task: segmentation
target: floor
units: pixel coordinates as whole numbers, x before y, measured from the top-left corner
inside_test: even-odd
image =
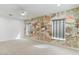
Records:
[[[20,40],[11,40],[0,42],[0,54],[4,55],[2,54],[9,55],[78,55],[79,53],[79,51],[77,50],[68,49],[55,46],[43,43],[42,43],[35,41],[34,41],[29,38],[25,39],[21,40],[23,39]]]

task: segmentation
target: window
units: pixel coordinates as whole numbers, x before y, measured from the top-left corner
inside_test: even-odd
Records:
[[[52,26],[53,38],[60,39],[58,40],[63,40],[64,39],[65,29],[65,19],[56,19],[52,21]]]

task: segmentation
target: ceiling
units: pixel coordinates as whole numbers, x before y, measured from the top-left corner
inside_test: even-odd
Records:
[[[31,18],[40,16],[45,15],[46,15],[57,12],[70,9],[74,8],[79,6],[78,4],[61,4],[61,6],[57,6],[57,4],[0,4],[0,16],[12,18],[20,19],[24,19],[24,17],[20,14],[24,11],[26,11],[27,12],[26,19],[30,19]]]

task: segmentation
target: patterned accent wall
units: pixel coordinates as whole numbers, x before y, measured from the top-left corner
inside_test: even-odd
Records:
[[[32,36],[39,40],[41,40],[50,41],[51,39],[52,32],[51,31],[51,26],[50,22],[51,18],[50,16],[43,16],[36,18],[32,19],[32,23],[33,27],[32,25],[33,31],[32,32]]]
[[[32,21],[32,35],[35,39],[47,41],[51,41],[52,37],[52,28],[51,19],[53,18],[57,18],[57,19],[61,18],[65,18],[66,22],[66,26],[65,39],[66,39],[64,43],[66,46],[73,47],[77,47],[78,49],[79,45],[79,7],[77,8],[76,8],[64,11],[55,13],[51,14],[53,15],[42,16],[31,19]],[[55,42],[58,43],[58,41]]]
[[[72,9],[66,12],[69,12],[69,14],[66,19],[66,35],[65,33],[66,42],[67,46],[71,47],[75,47],[78,48],[79,46],[79,35],[78,37],[79,33],[78,35],[79,29],[78,31],[79,26],[78,28],[79,24],[78,26],[79,16],[79,8],[76,8]]]

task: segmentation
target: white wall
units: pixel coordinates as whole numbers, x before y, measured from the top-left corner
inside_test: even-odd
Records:
[[[0,17],[0,41],[9,40],[16,39],[16,38],[20,32],[20,35],[21,33],[20,38],[23,38],[24,34],[23,36],[24,32],[24,21],[15,19],[4,18]]]

